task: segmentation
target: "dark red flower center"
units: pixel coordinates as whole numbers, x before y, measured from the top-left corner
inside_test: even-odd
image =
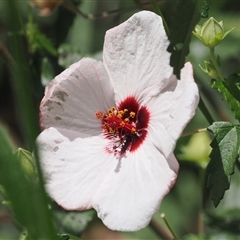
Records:
[[[150,118],[150,114],[146,106],[140,106],[136,99],[133,97],[129,97],[120,103],[118,107],[111,107],[106,114],[100,111],[96,112],[96,118],[102,120],[102,127],[106,137],[112,140],[112,146],[107,146],[107,151],[116,154],[123,155],[127,151],[133,152],[142,144],[147,135],[147,130]]]

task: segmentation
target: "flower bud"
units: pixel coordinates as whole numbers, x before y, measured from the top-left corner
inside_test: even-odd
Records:
[[[211,16],[201,27],[200,25],[196,25],[195,30],[195,32],[193,32],[194,36],[196,36],[204,45],[208,47],[213,48],[219,44],[234,28],[230,29],[230,30],[225,32],[224,30],[223,23],[222,21],[218,22],[212,17]]]
[[[218,78],[218,74],[216,70],[212,61],[210,60],[208,61],[204,61],[205,68],[203,68],[200,64],[199,66],[203,72],[207,73],[211,78],[216,79]]]
[[[3,185],[0,185],[0,192],[5,199],[8,199],[7,193]]]
[[[36,179],[37,175],[36,171],[35,170],[35,166],[34,166],[32,154],[26,150],[21,148],[19,148],[15,153],[17,157],[24,172],[28,179],[32,180]]]

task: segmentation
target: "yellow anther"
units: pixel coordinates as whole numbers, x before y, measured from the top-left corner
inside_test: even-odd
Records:
[[[114,115],[115,109],[116,111],[115,107],[111,107],[108,111],[108,114],[111,114],[111,117],[113,113]]]
[[[121,127],[124,127],[125,126],[125,122],[123,120],[120,124]]]
[[[132,122],[135,117],[136,113],[128,110],[129,109],[118,110],[114,107],[110,107],[105,115],[102,111],[97,111],[95,115],[97,119],[103,120],[102,121],[102,126],[103,130],[109,134],[118,135],[124,136],[124,134],[133,134],[137,134],[137,129],[133,123]]]
[[[117,115],[118,118],[122,118],[123,117],[122,113],[118,112]]]
[[[135,112],[130,112],[130,117],[133,118],[135,117]]]
[[[134,133],[132,134],[136,133],[136,128],[133,127],[131,130],[131,133]]]
[[[102,112],[98,111],[98,113],[97,111],[95,115],[97,119],[103,119],[104,118],[104,114]]]
[[[118,113],[120,114],[124,114],[124,111],[123,110],[119,110]]]
[[[109,133],[113,133],[112,134],[115,132],[113,128],[109,127],[111,128],[108,129]]]

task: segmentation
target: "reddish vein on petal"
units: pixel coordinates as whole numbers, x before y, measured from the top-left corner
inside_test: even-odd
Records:
[[[146,106],[140,106],[135,97],[128,97],[120,103],[118,107],[111,107],[106,114],[100,111],[96,111],[96,118],[102,120],[102,127],[106,137],[112,140],[112,146],[107,146],[107,151],[118,155],[123,155],[127,151],[135,151],[143,142],[147,135],[147,130],[150,117],[150,114]]]

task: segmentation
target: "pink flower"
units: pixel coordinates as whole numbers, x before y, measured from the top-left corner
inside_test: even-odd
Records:
[[[168,193],[175,182],[179,166],[173,153],[176,142],[186,125],[194,115],[198,102],[198,89],[193,78],[192,67],[190,63],[186,63],[181,73],[181,80],[176,79],[169,64],[170,55],[166,50],[169,43],[163,27],[161,18],[152,12],[143,11],[133,15],[130,19],[106,33],[103,54],[103,62],[88,58],[84,58],[72,65],[58,76],[46,87],[45,96],[41,103],[41,125],[44,130],[37,138],[43,171],[46,178],[46,187],[49,194],[59,205],[68,210],[83,210],[94,208],[105,225],[110,229],[122,231],[135,231],[147,226],[153,215],[157,211],[164,196]]]

